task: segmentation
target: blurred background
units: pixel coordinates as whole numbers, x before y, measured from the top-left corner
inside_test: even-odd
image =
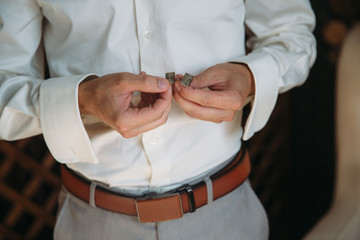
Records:
[[[318,42],[318,57],[306,83],[302,86],[280,95],[274,112],[267,126],[247,143],[251,151],[253,170],[251,176],[253,187],[264,205],[269,217],[270,225],[270,239],[302,239],[321,217],[327,212],[333,201],[336,166],[335,115],[335,90],[336,68],[341,47],[348,32],[360,18],[360,0],[311,0],[312,5],[317,17],[317,25],[314,33]],[[59,178],[59,167],[49,153],[41,136],[14,142],[0,141],[0,240],[9,239],[52,239],[52,232],[55,221],[57,202],[57,195],[61,182]]]

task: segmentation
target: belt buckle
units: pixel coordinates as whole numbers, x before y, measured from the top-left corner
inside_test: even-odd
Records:
[[[142,198],[135,199],[135,203],[139,222],[145,223],[146,222],[158,222],[163,221],[180,218],[183,216],[183,210],[182,206],[181,197],[179,193],[173,193],[169,194],[165,194],[156,196],[150,194]]]

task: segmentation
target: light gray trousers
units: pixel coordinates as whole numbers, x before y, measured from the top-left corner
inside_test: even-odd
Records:
[[[208,240],[264,240],[268,239],[268,222],[266,214],[263,207],[253,191],[248,181],[247,181],[231,193],[196,210],[196,212],[184,214],[183,218],[167,221],[155,223],[139,223],[136,217],[129,216],[111,212],[98,208],[91,207],[89,204],[77,198],[63,188],[60,193],[59,200],[59,208],[57,221],[54,232],[54,239],[57,240],[110,240],[114,239],[121,240]]]

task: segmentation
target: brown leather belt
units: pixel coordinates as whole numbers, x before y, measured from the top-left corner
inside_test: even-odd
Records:
[[[193,212],[200,207],[207,204],[207,188],[204,181],[192,186],[187,185],[165,194],[153,195],[147,195],[143,197],[137,198],[128,197],[112,191],[98,185],[91,190],[91,182],[75,173],[75,172],[61,164],[61,173],[63,184],[72,194],[89,203],[90,194],[93,194],[96,207],[123,214],[137,216],[140,222],[156,222],[179,218],[183,216],[183,213]],[[251,168],[249,154],[246,150],[242,150],[233,161],[217,173],[211,176],[213,191],[213,201],[232,191],[242,184],[249,176]]]

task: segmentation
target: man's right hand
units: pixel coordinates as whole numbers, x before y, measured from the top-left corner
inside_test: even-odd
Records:
[[[78,94],[80,114],[91,114],[98,118],[111,127],[120,133],[123,137],[128,138],[136,136],[141,133],[151,130],[165,123],[167,119],[171,106],[172,100],[172,91],[169,82],[164,78],[147,75],[144,72],[139,75],[128,73],[114,73],[90,80],[82,82],[79,87],[79,94]],[[132,96],[134,91],[141,91],[142,95],[148,96],[147,99],[151,99],[151,102],[141,101],[137,107],[132,106],[131,102]]]

